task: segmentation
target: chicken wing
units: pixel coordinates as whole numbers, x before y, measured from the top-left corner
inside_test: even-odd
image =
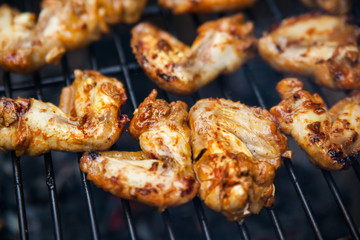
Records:
[[[360,58],[359,47],[357,44],[360,34],[360,29],[354,25],[349,24],[345,17],[337,17],[318,14],[306,14],[299,16],[283,20],[278,26],[260,39],[258,44],[259,52],[263,59],[269,63],[274,68],[279,71],[312,77],[317,84],[336,90],[355,89],[360,87]]]
[[[273,116],[265,109],[249,107],[241,103],[223,99],[202,99],[191,108],[189,116],[192,138],[192,144],[195,172],[200,183],[199,195],[208,207],[223,214],[230,220],[239,220],[253,213],[258,213],[263,206],[269,207],[273,204],[275,188],[273,184],[276,169],[281,165],[281,157],[291,157],[291,152],[287,150],[287,139],[280,131]]]
[[[130,133],[140,141],[142,152],[94,152],[86,153],[81,159],[80,164],[81,170],[87,173],[87,177],[91,180],[98,186],[112,193],[121,197],[141,202],[151,206],[155,206],[161,211],[168,207],[174,207],[185,203],[191,200],[198,192],[199,184],[196,180],[192,165],[190,139],[190,130],[188,124],[188,120],[187,105],[180,101],[169,103],[163,100],[156,100],[157,93],[155,89],[144,101],[134,113],[134,117],[130,124]]]
[[[329,13],[333,14],[344,15],[348,13],[351,7],[352,1],[353,0],[300,0],[303,4],[310,8],[319,8]]]
[[[0,98],[0,142],[0,150],[5,152],[15,150],[18,156],[25,154],[33,156],[40,155],[51,150],[66,151],[74,151],[78,152],[83,151],[106,150],[117,140],[123,129],[123,127],[128,120],[127,116],[121,114],[120,107],[125,104],[126,96],[122,83],[113,78],[108,78],[95,71],[85,71],[75,70],[75,79],[73,85],[63,89],[60,102],[60,106],[64,111],[50,103],[45,103],[40,100],[19,98],[16,100],[4,97]]]
[[[133,28],[132,33],[131,45],[138,61],[149,77],[161,88],[172,93],[179,95],[190,94],[206,84],[212,81],[221,73],[229,73],[237,69],[244,63],[254,56],[254,51],[255,39],[253,36],[254,25],[250,22],[243,23],[244,19],[242,13],[231,17],[227,17],[206,23],[198,28],[198,36],[191,48],[182,43],[172,36],[167,33],[148,23],[142,23]]]
[[[138,19],[147,0],[43,0],[42,7],[38,20],[36,20],[35,14],[29,13],[22,13],[5,5],[0,6],[0,65],[3,69],[23,74],[30,73],[49,63],[58,63],[63,54],[68,50],[72,50],[88,44],[100,38],[101,34],[108,32],[108,24],[112,24],[120,22],[134,22]]]
[[[283,132],[291,136],[297,141],[299,145],[308,155],[311,162],[320,167],[327,170],[340,170],[347,167],[359,157],[360,145],[360,140],[359,136],[360,130],[360,91],[355,92],[344,99],[340,101],[329,110],[327,110],[326,105],[320,96],[316,93],[312,95],[307,91],[303,90],[303,83],[296,79],[290,77],[279,82],[277,86],[277,90],[283,100],[277,106],[273,107],[270,111],[277,119]]]
[[[194,0],[158,0],[158,3],[162,6],[171,10],[174,14],[191,13],[200,13],[219,12],[244,8],[252,6],[257,0]]]

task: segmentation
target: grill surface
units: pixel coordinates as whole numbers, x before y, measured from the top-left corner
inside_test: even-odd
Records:
[[[271,208],[262,210],[259,215],[247,217],[245,221],[234,223],[227,222],[224,217],[210,210],[197,198],[185,205],[160,213],[143,205],[120,199],[92,186],[78,167],[78,160],[81,154],[53,152],[37,158],[24,157],[20,159],[11,154],[0,154],[0,239],[71,239],[232,239],[236,238],[245,239],[333,239],[346,236],[355,239],[360,239],[358,227],[360,223],[360,185],[360,173],[359,160],[349,169],[341,172],[331,173],[317,169],[308,162],[305,155],[291,139],[289,148],[294,151],[294,160],[284,159],[284,166],[277,171],[275,183],[276,188],[275,205]],[[131,26],[117,25],[110,34],[88,48],[69,53],[63,59],[59,66],[48,66],[31,76],[21,76],[4,72],[0,83],[0,95],[10,97],[35,97],[44,101],[50,101],[56,104],[62,87],[72,82],[74,69],[95,69],[106,75],[117,77],[125,84],[129,99],[123,111],[131,117],[134,109],[156,87],[145,75],[132,55],[129,43]],[[192,106],[197,99],[209,97],[224,97],[250,105],[255,105],[269,108],[281,101],[274,90],[277,81],[285,77],[271,69],[257,56],[233,75],[223,76],[191,96],[179,98],[160,90],[159,97],[171,101],[180,99]],[[218,14],[174,16],[168,12],[157,7],[154,2],[150,2],[141,20],[149,20],[178,37],[189,45],[196,35],[196,27],[205,21],[223,16]],[[296,1],[277,0],[260,0],[253,8],[245,11],[247,18],[255,22],[257,36],[274,24],[287,17],[308,11]],[[331,106],[346,94],[320,88],[303,78],[307,90],[320,93]],[[139,149],[138,144],[125,132],[111,149],[131,151]],[[39,11],[39,1],[12,2],[10,4],[24,10]],[[351,14],[354,18],[360,16],[360,4],[355,0],[355,5]],[[15,197],[13,192],[12,177],[15,184]]]

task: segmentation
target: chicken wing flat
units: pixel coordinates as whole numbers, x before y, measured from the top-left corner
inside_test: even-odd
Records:
[[[254,28],[253,23],[249,22],[244,23],[244,18],[241,14],[212,21],[204,24],[198,28],[198,36],[191,48],[182,43],[172,36],[167,33],[148,23],[142,23],[133,28],[132,33],[131,45],[138,61],[149,77],[161,88],[172,93],[179,95],[190,94],[213,80],[221,73],[229,73],[237,69],[244,63],[254,56],[254,51],[255,39],[253,35]]]
[[[278,26],[260,39],[258,44],[259,52],[263,59],[269,63],[274,68],[279,71],[312,77],[317,84],[336,90],[355,89],[360,87],[360,60],[359,47],[357,44],[360,34],[360,29],[354,25],[349,24],[347,19],[343,17],[328,16],[319,14],[307,14],[283,20]]]
[[[340,170],[346,168],[359,157],[360,145],[360,140],[359,136],[360,130],[360,91],[355,92],[344,99],[340,101],[329,110],[327,110],[326,105],[320,96],[316,93],[312,95],[307,91],[302,90],[303,86],[302,82],[293,78],[287,78],[279,82],[277,86],[277,90],[283,100],[277,106],[273,107],[270,111],[277,119],[283,132],[293,137],[298,143],[301,148],[306,151],[312,163],[326,170]]]
[[[191,13],[199,13],[220,12],[230,10],[240,9],[252,6],[257,0],[194,0],[158,0],[158,3],[162,6],[168,9],[172,10],[172,12],[176,14]]]
[[[157,208],[161,211],[168,207],[174,207],[185,203],[191,200],[198,192],[199,184],[196,180],[192,165],[190,139],[190,130],[188,124],[188,118],[187,105],[180,101],[169,103],[163,100],[156,99],[157,93],[154,89],[153,91],[144,101],[134,113],[134,117],[130,124],[130,133],[139,140],[142,151],[138,152],[93,152],[87,153],[81,158],[80,165],[82,171],[86,172],[88,179],[92,180],[96,185],[118,196],[129,199],[138,201]]]
[[[1,45],[0,54],[0,65],[3,69],[23,74],[30,73],[49,63],[58,63],[63,54],[68,50],[72,50],[88,44],[99,39],[102,33],[108,32],[108,24],[112,24],[120,22],[135,22],[139,18],[143,8],[146,4],[146,0],[43,0],[42,5],[42,9],[37,20],[35,14],[29,13],[22,13],[5,5],[0,6],[0,41]]]
[[[329,13],[333,14],[344,15],[348,13],[351,7],[352,1],[353,0],[300,0],[303,4],[310,8],[319,8]]]
[[[280,131],[273,116],[265,109],[250,107],[240,103],[222,99],[202,99],[191,108],[189,116],[192,138],[192,144],[195,172],[200,183],[199,195],[208,207],[225,215],[228,220],[239,220],[253,213],[258,213],[263,206],[269,207],[273,204],[275,188],[273,184],[276,169],[282,164],[281,157],[291,157],[291,152],[287,150],[287,138]]]
[[[74,84],[71,86],[64,88],[61,96],[60,105],[64,111],[50,103],[45,103],[40,100],[19,98],[16,100],[4,97],[0,98],[0,142],[0,150],[5,152],[15,150],[18,156],[25,154],[33,156],[40,155],[51,150],[66,151],[74,151],[79,152],[83,151],[106,150],[117,140],[123,129],[123,127],[128,120],[126,115],[121,115],[120,107],[126,102],[126,95],[122,83],[113,78],[108,78],[95,71],[84,71],[76,70]]]

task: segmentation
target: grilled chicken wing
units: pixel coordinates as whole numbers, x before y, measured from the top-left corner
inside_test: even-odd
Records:
[[[135,112],[130,125],[130,133],[140,141],[142,152],[93,152],[87,153],[81,158],[80,165],[82,171],[86,172],[88,179],[92,180],[97,186],[101,187],[110,192],[121,197],[138,201],[156,207],[161,211],[168,207],[174,207],[185,203],[189,201],[197,194],[199,183],[196,181],[192,166],[190,139],[190,130],[187,122],[188,118],[187,105],[180,101],[169,103],[163,100],[156,100],[157,92],[154,90],[144,101]]]
[[[303,4],[310,8],[319,8],[329,13],[343,15],[347,14],[351,8],[352,0],[300,0]]]
[[[63,111],[52,104],[33,99],[27,99],[19,98],[16,100],[4,97],[0,98],[0,142],[0,150],[5,152],[15,150],[18,156],[25,154],[33,156],[42,154],[51,150],[68,151],[82,151],[105,150],[109,148],[118,138],[122,131],[123,127],[128,120],[126,115],[121,115],[120,108],[126,102],[126,96],[122,83],[113,78],[108,78],[95,71],[83,71],[75,70],[75,80],[72,86],[63,89],[60,106],[65,110]]]
[[[340,170],[349,166],[354,160],[358,158],[360,149],[360,140],[359,136],[360,130],[360,91],[355,92],[344,99],[340,101],[329,110],[327,110],[326,105],[322,99],[318,94],[311,95],[308,91],[302,90],[303,86],[302,82],[296,79],[288,78],[279,82],[277,86],[277,90],[283,100],[277,106],[273,107],[270,111],[277,119],[283,132],[292,136],[298,143],[302,149],[304,149],[309,156],[310,161],[314,164],[326,170]]]
[[[229,73],[235,70],[248,60],[254,56],[254,50],[255,38],[252,36],[254,28],[251,22],[243,23],[244,16],[240,14],[228,17],[206,23],[198,28],[198,36],[191,48],[185,45],[167,33],[148,23],[142,23],[136,26],[132,31],[131,45],[138,61],[149,77],[161,88],[172,93],[179,95],[189,94],[215,79],[221,73]]]
[[[357,41],[360,35],[360,28],[350,24],[345,17],[337,17],[318,14],[307,14],[287,19],[281,22],[279,26],[274,29],[260,39],[258,45],[260,55],[274,68],[279,71],[312,77],[317,84],[333,89],[355,89],[360,87],[360,57],[359,48]]]
[[[0,6],[0,41],[1,45],[0,54],[0,66],[6,70],[24,74],[32,72],[49,63],[57,63],[64,53],[68,50],[72,50],[85,45],[100,38],[101,34],[108,32],[108,24],[120,22],[134,22],[140,17],[141,11],[147,0],[43,0],[42,7],[38,20],[36,20],[35,14],[29,13],[22,13],[5,5]]]
[[[223,11],[239,9],[252,6],[257,0],[194,0],[158,0],[159,4],[164,7],[172,10],[175,14],[190,13],[188,12],[195,13],[200,13],[219,12]]]
[[[253,213],[258,213],[263,206],[269,207],[273,203],[275,189],[273,183],[275,171],[281,164],[281,157],[291,157],[291,152],[287,150],[287,139],[280,132],[273,116],[265,109],[250,107],[240,103],[222,99],[204,99],[197,102],[191,109],[189,115],[192,138],[192,143],[195,172],[200,183],[199,197],[204,200],[206,205],[215,210],[224,214],[230,220],[238,220]]]

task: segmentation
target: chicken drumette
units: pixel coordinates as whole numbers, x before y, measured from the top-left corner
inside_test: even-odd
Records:
[[[163,100],[156,100],[157,92],[154,90],[144,101],[134,113],[134,117],[130,124],[130,133],[139,140],[142,151],[138,152],[93,152],[85,153],[81,159],[80,166],[82,170],[87,173],[87,177],[91,180],[98,186],[112,193],[121,197],[141,202],[156,207],[161,211],[168,207],[174,207],[185,203],[191,200],[198,192],[199,184],[196,180],[192,165],[190,139],[190,130],[188,124],[188,118],[187,105],[180,101],[169,103]]]
[[[360,87],[360,57],[359,48],[357,41],[360,35],[360,29],[354,25],[350,24],[347,18],[323,15],[319,14],[307,14],[296,17],[292,17],[284,20],[276,27],[266,34],[259,40],[258,45],[259,52],[263,59],[267,61],[272,67],[279,71],[296,74],[313,78],[317,84],[336,90],[355,89]]]
[[[277,118],[282,131],[291,136],[296,140],[302,149],[306,151],[312,163],[326,170],[340,170],[347,167],[359,156],[360,146],[360,140],[359,136],[360,130],[360,92],[356,91],[340,101],[329,110],[327,110],[326,105],[322,99],[318,94],[311,95],[308,91],[302,90],[303,86],[302,82],[293,78],[287,78],[279,82],[277,86],[277,90],[283,100],[269,111]]]
[[[204,24],[198,28],[198,36],[191,48],[182,43],[172,36],[167,33],[148,23],[142,23],[136,26],[132,31],[131,45],[138,61],[149,77],[161,88],[172,93],[180,95],[189,94],[215,79],[220,73],[229,73],[237,69],[244,63],[254,56],[254,51],[255,39],[253,35],[254,26],[251,22],[243,23],[244,19],[242,14],[230,16],[213,21]]]
[[[190,109],[190,125],[192,133],[192,143],[195,172],[200,183],[199,197],[213,210],[223,213],[230,220],[239,220],[253,213],[258,213],[264,206],[269,207],[273,203],[275,189],[273,183],[276,169],[281,165],[281,157],[291,157],[291,152],[287,151],[287,139],[280,132],[273,116],[265,109],[249,107],[241,103],[223,99],[201,99]]]
[[[63,111],[51,103],[45,103],[40,100],[19,98],[16,100],[4,97],[0,98],[0,150],[7,152],[8,151],[15,150],[18,156],[25,154],[33,156],[42,154],[51,150],[68,151],[75,151],[79,152],[83,151],[106,150],[117,140],[123,129],[123,127],[128,120],[126,115],[121,115],[120,107],[126,102],[126,95],[122,83],[113,78],[108,78],[95,71],[85,71],[75,70],[75,80],[72,86],[64,88],[61,96],[60,105]]]
[[[72,50],[88,44],[100,38],[101,34],[108,32],[108,24],[112,24],[120,22],[132,23],[137,21],[146,3],[146,0],[43,0],[40,14],[37,20],[35,14],[29,13],[22,13],[5,5],[0,6],[0,66],[6,70],[24,74],[30,73],[49,63],[57,63],[64,53],[68,50]]]

